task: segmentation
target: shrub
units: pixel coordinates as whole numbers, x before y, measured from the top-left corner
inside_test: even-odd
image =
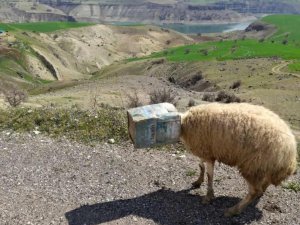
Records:
[[[172,93],[171,89],[167,89],[166,88],[162,89],[158,89],[151,92],[150,91],[149,97],[150,95],[150,104],[154,104],[166,102],[173,103],[171,104],[176,105],[175,95]]]
[[[215,100],[215,95],[211,93],[204,93],[202,99],[203,101],[214,102]]]
[[[237,81],[236,81],[228,88],[233,89],[235,89],[240,87],[241,85],[241,81],[239,80]]]
[[[188,107],[196,106],[195,105],[195,100],[194,99],[190,99],[188,103]]]
[[[132,94],[127,94],[128,102],[127,107],[129,108],[133,108],[138,107],[143,105],[142,102],[141,102],[136,90],[135,90],[133,94],[131,95]]]
[[[162,58],[162,59],[155,60],[151,62],[152,65],[156,65],[163,64],[165,61],[166,60]]]
[[[27,95],[24,91],[20,90],[15,87],[13,87],[9,89],[4,91],[3,92],[5,99],[6,103],[7,101],[11,107],[16,107],[18,106],[27,99]]]
[[[191,80],[191,84],[194,85],[198,82],[198,81],[203,79],[202,71],[197,72],[195,75],[192,76]]]
[[[168,81],[175,84],[176,82],[175,78],[171,76],[171,77],[168,78]]]
[[[201,49],[200,52],[201,53],[205,56],[209,55],[208,54],[208,50],[206,49]]]
[[[286,45],[288,42],[288,40],[284,39],[282,42],[282,44]]]
[[[2,110],[0,113],[0,129],[3,130],[11,129],[17,132],[28,132],[37,130],[44,134],[54,137],[61,137],[65,136],[69,139],[85,143],[99,142],[108,140],[109,138],[113,138],[118,142],[128,139],[127,132],[127,123],[126,114],[124,110],[108,107],[106,106],[94,112],[80,110],[77,108],[65,109],[49,108],[39,108],[35,109],[23,108],[14,108],[10,110]]]
[[[185,49],[184,55],[185,54],[189,54],[190,53],[190,49]]]
[[[216,96],[215,101],[219,102],[228,103],[237,102],[241,102],[240,98],[236,96],[235,95],[230,93],[226,93],[225,91],[220,91],[219,93],[218,91],[217,98]]]

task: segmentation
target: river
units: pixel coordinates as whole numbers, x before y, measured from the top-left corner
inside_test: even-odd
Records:
[[[174,23],[159,25],[160,26],[164,28],[171,29],[172,29],[179,32],[187,34],[193,34],[214,33],[219,33],[228,32],[247,29],[246,28],[254,21],[250,21],[246,22],[239,23],[223,24],[191,24],[180,24]],[[115,25],[124,26],[130,26],[143,25],[145,24],[133,22],[112,22],[111,24]]]
[[[163,27],[166,28],[172,29],[182,33],[188,34],[211,33],[217,33],[228,32],[247,29],[246,28],[254,21],[248,22],[229,24],[201,24],[197,25],[177,24],[164,24]]]

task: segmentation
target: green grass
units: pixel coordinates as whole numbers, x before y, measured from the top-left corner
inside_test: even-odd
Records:
[[[258,58],[262,58],[278,56],[284,59],[300,59],[300,48],[296,48],[291,45],[285,45],[277,43],[272,43],[268,41],[263,42],[259,42],[256,40],[241,40],[237,41],[232,41],[212,42],[183,46],[178,47],[169,49],[162,52],[156,53],[144,58],[156,58],[165,57],[171,61],[188,61],[227,60],[237,59]],[[133,61],[137,59],[131,59],[128,61]],[[207,54],[204,54],[206,50]]]
[[[8,110],[0,110],[0,130],[12,130],[16,132],[29,132],[38,131],[52,137],[63,137],[63,136],[76,141],[90,144],[96,142],[106,141],[111,138],[113,138],[117,141],[128,140],[126,114],[124,110],[105,107],[93,112],[80,110],[76,108],[67,109],[51,108],[39,108],[35,109],[23,108],[19,108]]]
[[[0,23],[0,30],[12,31],[16,31],[20,30],[22,31],[41,32],[51,32],[63,29],[77,28],[82,27],[94,25],[94,23],[78,22],[35,22],[33,23]]]
[[[20,84],[20,82],[26,84],[22,81],[26,81],[29,83],[25,83],[29,86],[32,86],[28,84],[47,84],[52,82],[53,81],[44,80],[40,78],[34,77],[29,73],[27,72],[25,64],[21,55],[19,56],[21,57],[7,56],[0,56],[0,79],[2,83],[3,81],[9,79],[9,80],[16,79],[18,79]],[[15,80],[14,80],[14,83],[19,83]]]
[[[298,15],[270,15],[272,16],[267,16],[263,18],[262,17],[262,21],[272,24],[276,26],[278,30],[277,31],[270,39],[275,41],[282,42],[283,40],[287,40],[289,44],[293,44],[299,47],[300,45],[300,31],[299,27],[300,21],[300,16]]]
[[[300,59],[300,28],[299,30],[300,19],[300,15],[273,15],[263,18],[262,20],[268,23],[272,23],[278,27],[278,31],[271,37],[263,41],[253,40],[255,39],[238,40],[236,41],[232,40],[213,42],[209,42],[198,44],[177,47],[153,54],[147,57],[141,59],[164,57],[170,61],[189,61],[230,60],[239,59],[258,58],[279,57],[286,60],[296,59]],[[291,69],[297,70],[299,64],[295,65],[291,65]],[[133,58],[128,61],[134,61],[139,59]],[[288,43],[282,43],[285,39]]]
[[[284,183],[283,188],[294,191],[295,192],[299,192],[300,190],[300,183],[298,182],[290,182],[285,184]]]
[[[194,170],[187,170],[186,172],[186,176],[191,176],[189,177],[193,176],[196,176],[197,174],[198,173]]]
[[[296,62],[295,62],[288,65],[288,67],[289,71],[294,72],[300,72],[300,61]]]
[[[29,94],[32,95],[38,95],[47,93],[51,91],[56,91],[64,89],[71,87],[73,87],[80,84],[82,82],[74,81],[64,81],[66,82],[58,81],[48,81],[42,80],[45,81],[41,83],[44,85],[40,85],[28,90]]]

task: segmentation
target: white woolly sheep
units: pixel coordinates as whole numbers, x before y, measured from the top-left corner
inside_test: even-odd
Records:
[[[279,185],[283,180],[296,171],[297,165],[297,157],[296,142],[295,138],[287,124],[274,113],[266,108],[245,103],[233,103],[229,104],[211,103],[211,104],[195,106],[183,114],[181,119],[182,127],[181,139],[193,154],[200,158],[200,175],[197,181],[193,183],[194,187],[199,188],[204,179],[205,168],[204,161],[207,165],[208,189],[203,202],[208,202],[214,198],[213,183],[213,173],[215,160],[231,166],[235,166],[248,183],[249,190],[247,196],[234,206],[225,211],[225,216],[232,216],[241,213],[243,209],[258,197],[262,196],[264,192],[270,184]]]

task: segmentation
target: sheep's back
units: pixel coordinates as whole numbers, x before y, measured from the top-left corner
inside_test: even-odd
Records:
[[[278,183],[287,176],[294,172],[296,168],[296,155],[297,155],[295,138],[287,124],[274,113],[266,108],[245,103],[237,104],[227,104],[214,103],[193,107],[182,116],[182,139],[194,154],[202,158],[209,160],[217,160],[231,166],[237,166],[245,177],[246,176],[259,173],[272,175],[273,173],[278,174],[283,171],[283,175],[279,178],[275,176],[273,183]]]

